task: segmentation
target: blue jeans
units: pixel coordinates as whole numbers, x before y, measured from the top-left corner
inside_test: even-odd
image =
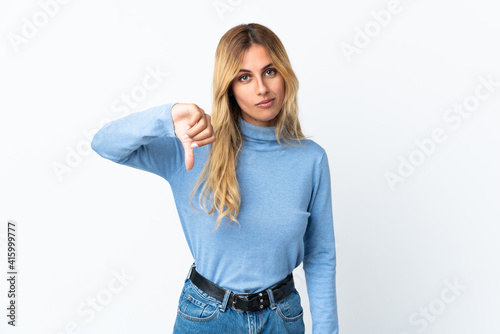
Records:
[[[261,310],[251,312],[235,310],[227,301],[231,291],[227,289],[223,303],[200,289],[191,282],[188,274],[178,302],[177,315],[173,330],[173,334],[196,333],[238,334],[248,333],[252,334],[263,333],[278,333],[303,334],[305,330],[303,318],[303,309],[301,305],[301,297],[296,289],[284,299],[275,303],[271,288],[266,290],[270,297],[271,305]],[[189,272],[190,273],[195,264],[193,264]],[[245,294],[239,298],[246,298]]]

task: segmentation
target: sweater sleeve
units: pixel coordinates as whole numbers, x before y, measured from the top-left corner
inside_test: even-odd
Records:
[[[314,174],[314,185],[308,210],[310,214],[306,231],[304,237],[304,245],[305,249],[303,265],[306,279],[306,284],[310,305],[313,327],[313,334],[338,334],[339,330],[337,308],[336,283],[336,257],[332,205],[330,169],[327,156],[325,151]]]
[[[171,103],[153,107],[143,111],[134,113],[105,124],[94,136],[91,142],[91,148],[102,157],[117,163],[153,173],[158,175],[170,182],[171,177],[184,165],[184,156],[182,144],[175,133],[170,109],[177,103]]]

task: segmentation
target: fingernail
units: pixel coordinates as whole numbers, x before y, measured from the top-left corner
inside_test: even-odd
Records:
[[[182,138],[185,139],[189,138],[190,137],[186,134],[184,134]]]
[[[198,144],[197,143],[193,143],[192,142],[191,147],[198,147]]]
[[[186,130],[189,130],[190,128],[189,124],[186,128]]]

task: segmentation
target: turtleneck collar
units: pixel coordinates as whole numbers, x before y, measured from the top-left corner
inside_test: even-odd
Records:
[[[264,149],[269,148],[274,148],[281,147],[278,142],[276,136],[276,126],[261,126],[255,125],[246,121],[239,115],[238,117],[243,139],[247,146]]]

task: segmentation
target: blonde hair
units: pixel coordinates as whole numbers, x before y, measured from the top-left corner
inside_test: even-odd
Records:
[[[212,206],[208,214],[212,215],[216,209],[219,214],[214,232],[219,228],[222,218],[229,216],[230,220],[240,224],[237,218],[241,201],[236,171],[238,155],[242,147],[242,137],[238,122],[238,118],[241,110],[234,97],[230,92],[232,83],[239,71],[242,58],[245,52],[254,44],[264,46],[268,51],[273,64],[284,79],[285,85],[285,95],[282,108],[276,117],[275,125],[277,141],[283,147],[281,139],[290,144],[294,140],[306,139],[302,132],[298,117],[298,105],[297,100],[298,80],[292,69],[290,62],[284,47],[280,40],[268,27],[255,23],[237,25],[227,31],[220,40],[216,50],[213,80],[213,95],[211,121],[216,140],[213,144],[206,163],[197,181],[191,197],[191,206],[194,193],[204,183],[199,199],[200,206],[207,212],[205,204],[201,204],[202,195],[205,203],[209,191],[211,195]]]

